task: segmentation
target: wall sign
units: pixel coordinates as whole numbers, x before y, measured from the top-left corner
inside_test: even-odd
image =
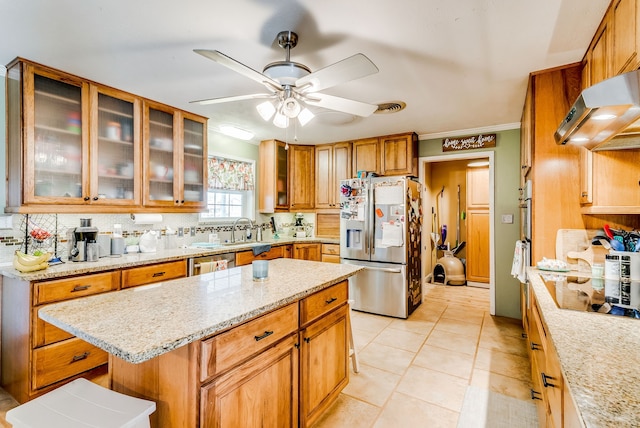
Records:
[[[480,134],[477,135],[443,139],[442,146],[443,151],[456,151],[484,148],[495,147],[496,145],[496,134]]]

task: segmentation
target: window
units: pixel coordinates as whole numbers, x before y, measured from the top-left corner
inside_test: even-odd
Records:
[[[209,176],[207,201],[208,212],[200,214],[200,221],[225,220],[241,217],[254,218],[255,161],[225,158],[220,156],[210,156],[208,162]]]

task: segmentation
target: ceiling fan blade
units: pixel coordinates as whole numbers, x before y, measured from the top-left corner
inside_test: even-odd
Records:
[[[271,90],[281,90],[282,86],[275,80],[251,68],[216,50],[194,49],[195,52],[222,65],[255,81],[264,85]]]
[[[244,95],[228,97],[224,97],[208,99],[200,100],[190,101],[190,103],[196,103],[201,105],[205,105],[222,103],[238,101],[252,99],[258,99],[275,98],[278,96],[275,94],[251,94],[247,95]]]
[[[338,85],[342,83],[360,78],[377,73],[379,70],[371,60],[364,55],[359,53],[316,71],[302,77],[295,82],[295,86],[303,92],[315,92]]]
[[[344,98],[329,95],[321,93],[314,93],[307,96],[303,97],[303,101],[307,104],[333,110],[347,113],[363,117],[369,117],[379,106]]]

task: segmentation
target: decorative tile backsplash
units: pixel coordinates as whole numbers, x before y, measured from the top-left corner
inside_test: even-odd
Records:
[[[189,245],[195,242],[207,242],[211,233],[217,233],[222,242],[231,238],[232,222],[224,223],[200,223],[198,213],[176,214],[162,214],[162,223],[147,225],[136,225],[130,214],[13,214],[12,219],[12,229],[0,229],[0,261],[10,261],[16,250],[32,252],[39,248],[49,251],[66,260],[70,234],[75,228],[80,226],[80,219],[91,218],[91,226],[96,227],[100,233],[112,234],[114,224],[121,224],[124,238],[137,238],[147,231],[154,230],[164,236],[168,227],[177,232],[182,228],[183,236],[178,236],[178,245]],[[263,239],[271,237],[270,217],[273,216],[280,236],[289,237],[294,235],[295,213],[279,213],[271,215],[258,214],[255,224],[263,228]],[[35,229],[44,229],[52,236],[38,241],[30,233]],[[303,222],[312,232],[315,219],[314,213],[304,213]],[[237,227],[242,230],[248,227],[248,223],[242,222]]]

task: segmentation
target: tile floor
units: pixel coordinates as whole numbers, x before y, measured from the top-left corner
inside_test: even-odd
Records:
[[[456,427],[467,385],[472,385],[524,400],[529,400],[530,380],[530,366],[520,320],[490,316],[489,311],[489,290],[475,287],[434,285],[428,284],[424,289],[424,303],[406,320],[386,317],[352,311],[352,321],[355,341],[360,363],[360,373],[351,373],[349,383],[333,406],[323,416],[313,428],[342,427],[358,428],[363,427],[383,428],[388,427]]]
[[[352,321],[356,345],[359,355],[360,373],[351,373],[349,385],[344,389],[339,398],[313,428],[341,427],[358,428],[411,427],[456,428],[467,385],[473,385],[524,400],[529,400],[530,368],[519,320],[489,316],[488,290],[476,287],[429,285],[424,288],[424,303],[406,320],[379,316],[353,311]],[[9,426],[4,417],[6,411],[17,403],[0,388],[0,427]]]

